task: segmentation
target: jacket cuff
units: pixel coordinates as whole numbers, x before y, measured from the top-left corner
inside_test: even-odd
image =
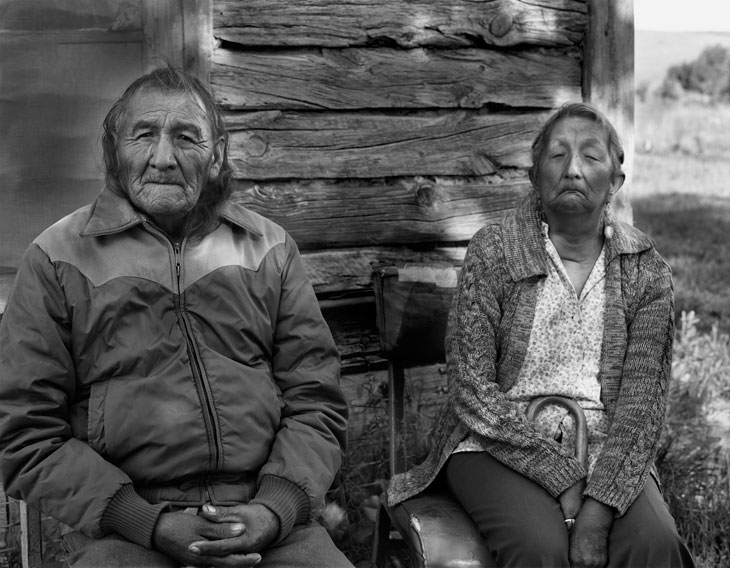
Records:
[[[154,548],[152,543],[154,530],[160,514],[170,507],[167,503],[151,504],[138,495],[131,484],[126,484],[113,497],[104,511],[101,522],[101,528],[106,532],[114,532],[134,543],[147,548]]]
[[[295,484],[283,478],[272,475],[263,475],[256,494],[250,502],[252,504],[261,504],[267,507],[278,517],[280,524],[279,533],[275,542],[280,542],[288,536],[294,525],[308,522],[310,506],[307,494]]]

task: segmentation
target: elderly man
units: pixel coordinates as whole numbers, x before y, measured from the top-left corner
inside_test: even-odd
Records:
[[[71,566],[332,566],[351,566],[314,518],[340,464],[346,433],[347,406],[339,386],[339,358],[293,240],[279,226],[229,200],[231,170],[227,160],[227,134],[213,98],[197,79],[167,67],[139,78],[126,91],[104,120],[103,150],[108,182],[96,201],[52,225],[31,244],[21,264],[0,330],[0,438],[2,475],[7,491],[78,530],[65,538]]]

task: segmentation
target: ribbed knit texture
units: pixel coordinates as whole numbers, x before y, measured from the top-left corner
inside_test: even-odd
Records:
[[[276,514],[280,522],[280,527],[276,542],[279,542],[288,536],[294,525],[308,522],[310,514],[310,502],[306,493],[296,485],[286,479],[271,475],[264,475],[254,498],[250,503],[264,505]]]
[[[540,231],[540,219],[533,194],[499,225],[486,226],[475,235],[468,248],[450,321],[447,348],[449,399],[443,418],[437,425],[430,454],[422,464],[392,479],[387,494],[392,505],[421,492],[432,482],[457,444],[468,434],[473,432],[491,455],[545,488],[555,498],[587,474],[582,466],[553,440],[541,434],[504,395],[515,383],[528,346],[536,302],[536,283],[546,275],[548,260]],[[664,418],[673,336],[673,293],[670,269],[644,234],[629,225],[616,223],[614,236],[606,243],[606,306],[599,376],[601,395],[611,426],[585,494],[624,513],[642,490],[653,463]]]
[[[122,487],[114,496],[107,507],[102,518],[101,527],[106,532],[114,532],[132,542],[147,548],[152,548],[152,540],[155,527],[160,514],[170,507],[167,503],[151,504],[138,495],[131,484]]]

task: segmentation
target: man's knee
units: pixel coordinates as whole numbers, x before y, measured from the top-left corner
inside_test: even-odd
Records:
[[[158,551],[148,549],[130,542],[116,535],[112,535],[95,540],[76,531],[63,537],[62,543],[66,553],[66,564],[72,568],[138,568],[142,567],[155,568],[179,568],[179,564]]]

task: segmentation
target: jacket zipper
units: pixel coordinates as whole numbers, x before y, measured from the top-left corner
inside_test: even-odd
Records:
[[[184,294],[181,280],[182,264],[181,245],[176,241],[173,245],[176,277],[176,290],[175,307],[178,314],[185,339],[190,361],[191,370],[201,403],[204,409],[203,416],[209,442],[209,446],[212,450],[209,460],[212,471],[219,471],[222,466],[222,442],[219,428],[217,424],[216,415],[209,383],[206,378],[197,348],[197,344],[194,339],[188,314],[184,306]]]

